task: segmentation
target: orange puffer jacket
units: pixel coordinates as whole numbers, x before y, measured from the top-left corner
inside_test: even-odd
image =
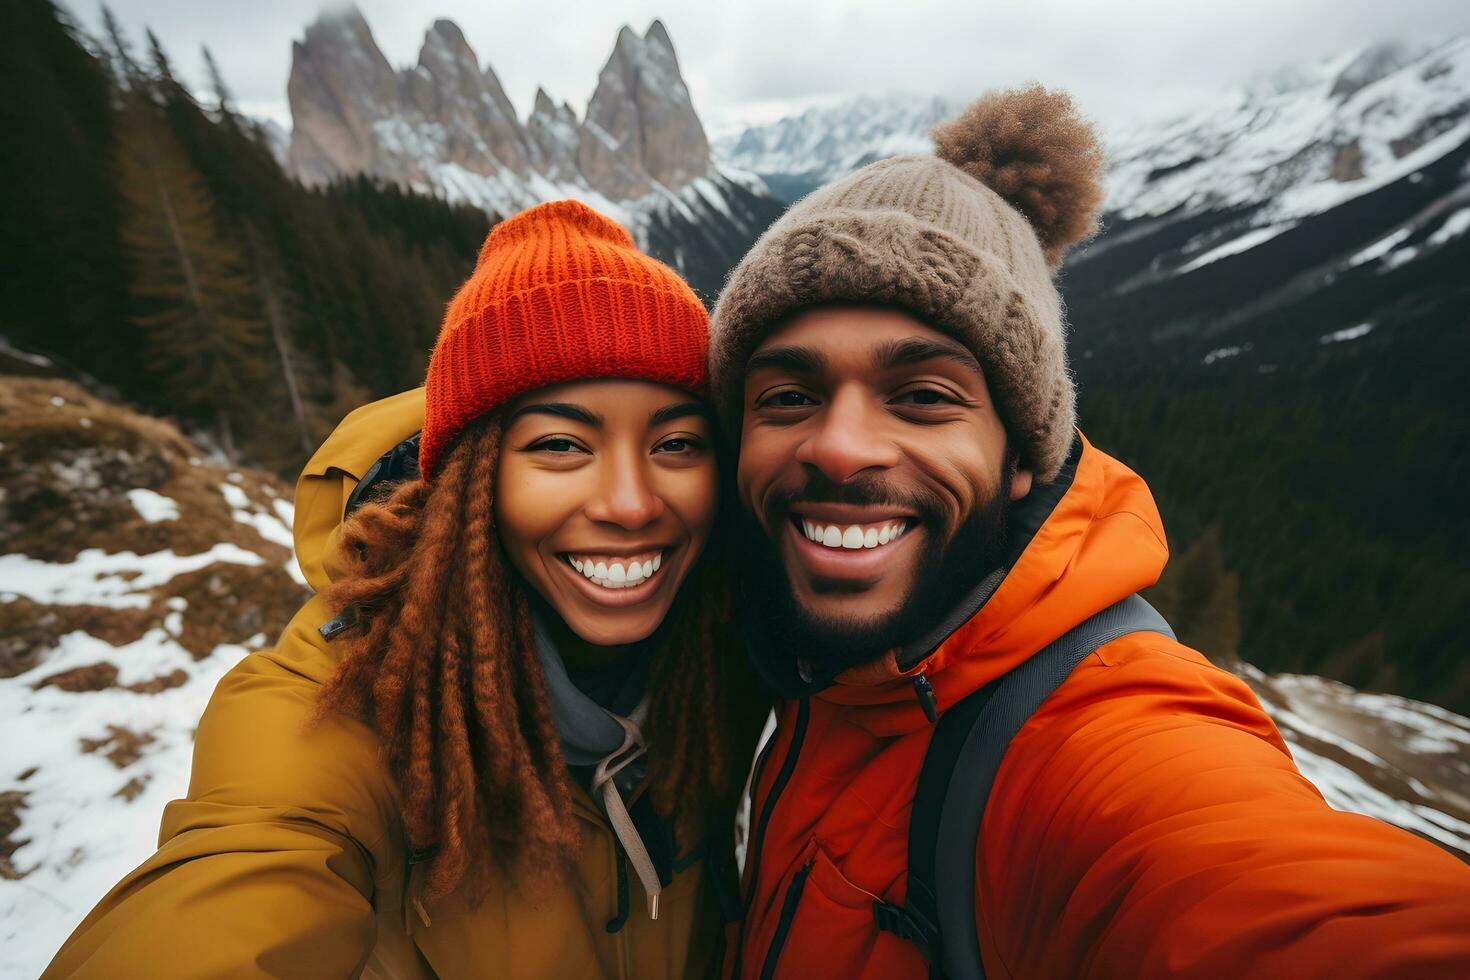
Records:
[[[1430,843],[1370,818],[1334,811],[1295,767],[1284,741],[1245,684],[1192,650],[1157,633],[1135,633],[1106,644],[1080,664],[1014,737],[993,784],[976,851],[975,906],[988,977],[1470,977],[1470,868]],[[1020,663],[1084,619],[1156,581],[1168,557],[1163,529],[1150,493],[1139,477],[1083,440],[1061,481],[1033,492],[1017,515],[1021,541],[1000,587],[938,645],[851,671],[822,691],[785,700],[753,783],[752,834],[744,881],[746,913],[739,950],[727,958],[727,974],[752,977],[922,977],[929,970],[916,946],[875,925],[873,902],[905,903],[908,827],[918,774],[933,730],[916,699],[913,679],[922,671],[932,683],[940,712]],[[797,684],[789,657],[757,654],[758,665],[779,690]]]

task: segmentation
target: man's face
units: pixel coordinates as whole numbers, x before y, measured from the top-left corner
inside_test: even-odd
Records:
[[[998,561],[1007,505],[1029,493],[1032,477],[1009,460],[1006,434],[977,359],[963,345],[899,309],[831,305],[806,311],[772,332],[750,357],[745,378],[738,491],[771,547],[752,570],[756,594],[767,594],[767,614],[790,620],[780,625],[817,647],[816,656],[837,668],[866,660],[930,627]],[[781,585],[790,598],[774,594]]]

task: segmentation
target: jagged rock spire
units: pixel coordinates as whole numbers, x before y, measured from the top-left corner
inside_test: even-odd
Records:
[[[587,122],[611,138],[617,157],[628,166],[676,190],[709,171],[711,160],[708,140],[692,104],[666,27],[656,18],[642,37],[625,25],[619,33],[613,53],[600,74],[598,86],[587,108]]]
[[[538,91],[533,111],[523,126],[492,68],[483,67],[457,24],[440,18],[428,29],[415,66],[395,72],[378,47],[360,11],[353,7],[320,17],[294,47],[289,93],[295,126],[289,158],[292,170],[308,183],[321,183],[343,174],[363,172],[420,188],[467,196],[502,215],[520,209],[561,188],[575,195],[581,188],[611,202],[636,202],[663,188],[676,193],[714,171],[708,140],[695,112],[666,27],[656,19],[642,35],[623,27],[581,122],[571,108]]]

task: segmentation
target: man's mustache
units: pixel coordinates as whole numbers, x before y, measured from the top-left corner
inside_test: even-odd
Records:
[[[768,496],[765,510],[770,527],[779,527],[789,516],[792,509],[802,504],[842,504],[858,506],[890,506],[896,509],[913,511],[921,521],[937,521],[943,514],[943,505],[938,496],[921,488],[901,487],[880,477],[871,476],[839,484],[819,471],[811,471],[800,486],[773,490]]]

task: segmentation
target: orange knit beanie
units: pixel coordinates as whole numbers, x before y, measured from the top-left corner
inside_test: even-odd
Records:
[[[419,455],[420,474],[427,480],[453,439],[474,419],[526,391],[569,380],[608,377],[646,379],[705,394],[708,321],[706,310],[689,286],[668,266],[640,252],[626,229],[579,202],[568,200],[538,205],[495,226],[482,246],[474,272],[451,300],[427,372],[425,418]]]

